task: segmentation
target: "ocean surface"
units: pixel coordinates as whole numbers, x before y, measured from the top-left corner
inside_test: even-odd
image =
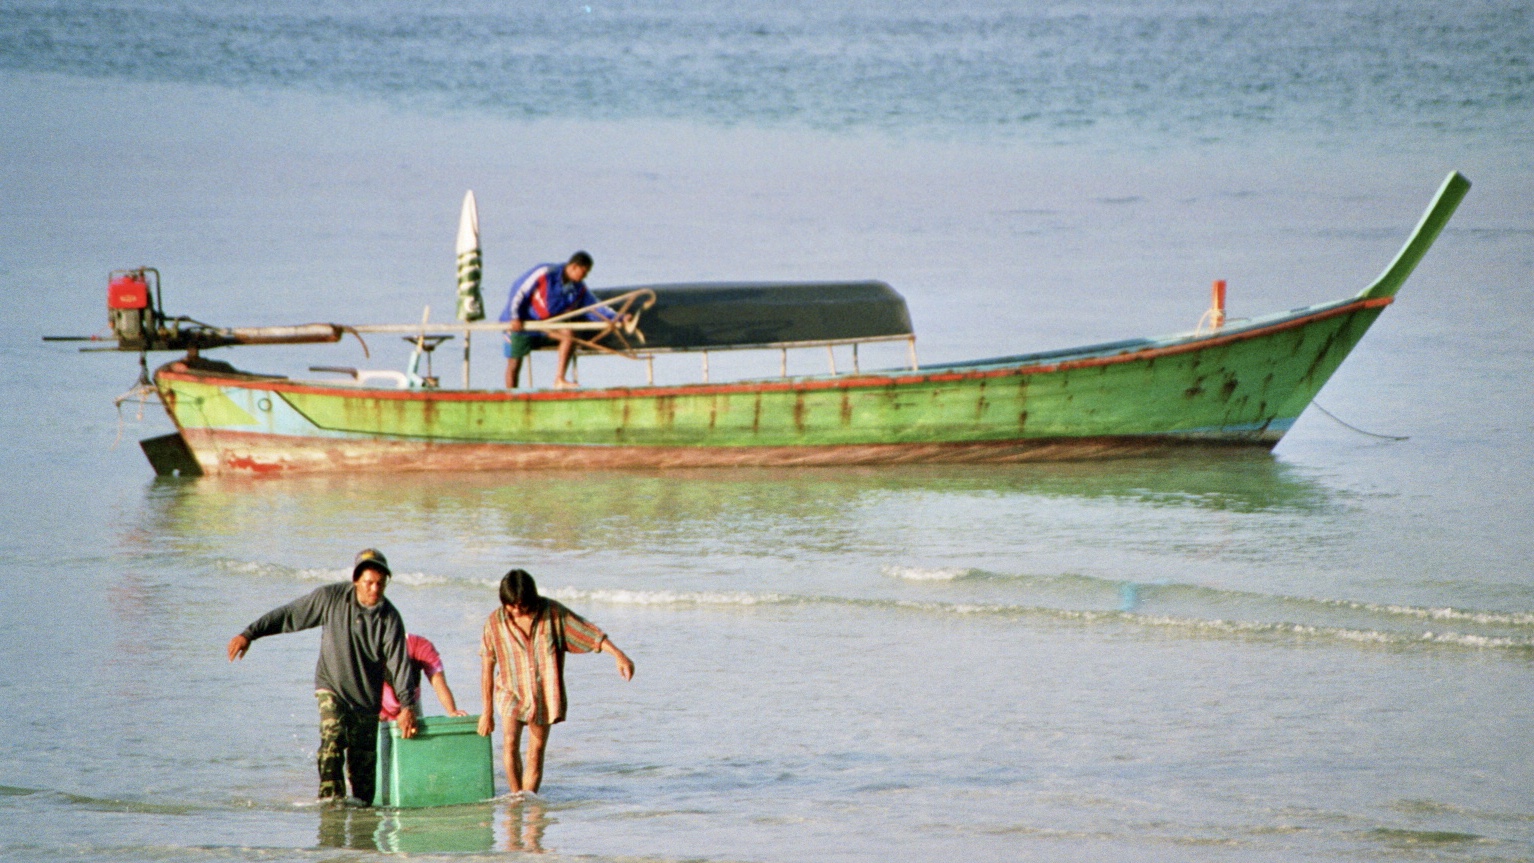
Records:
[[[482,3],[3,0],[0,20],[0,477],[0,860],[261,861],[540,859],[598,861],[1534,861],[1534,147],[1534,4],[1523,2],[1084,0],[1065,2]],[[171,430],[161,408],[129,398],[140,369],[132,354],[84,354],[40,336],[100,333],[109,270],[159,267],[167,310],[222,325],[406,322],[452,316],[457,209],[466,188],[479,198],[489,307],[527,266],[588,249],[594,286],[697,280],[883,279],[908,298],[924,362],[971,359],[1193,329],[1222,277],[1236,318],[1352,295],[1389,263],[1447,172],[1459,169],[1476,185],[1393,304],[1276,450],[1029,466],[429,475],[156,481],[135,442]],[[260,613],[338,578],[363,546],[383,548],[397,569],[388,597],[441,650],[459,705],[479,710],[477,643],[499,576],[514,565],[607,630],[638,664],[625,684],[605,656],[570,658],[570,719],[553,730],[542,795],[425,811],[320,810],[315,804],[314,632],[261,640],[238,665],[225,661],[224,643]],[[354,344],[218,352],[245,369],[301,374],[310,363],[402,368],[408,347],[376,339],[370,360]],[[588,359],[582,380],[641,383],[642,366]],[[501,360],[476,341],[475,386],[495,386]],[[659,367],[663,379],[697,380],[695,357]],[[752,373],[751,360],[715,357],[713,372]],[[807,351],[790,368],[821,372],[824,352]]]

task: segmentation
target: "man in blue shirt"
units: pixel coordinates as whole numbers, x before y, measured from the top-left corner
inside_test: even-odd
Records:
[[[592,257],[584,251],[576,251],[564,265],[555,263],[541,264],[526,272],[513,283],[508,302],[498,320],[512,324],[506,336],[505,354],[507,358],[505,388],[516,388],[523,358],[532,350],[553,342],[557,344],[558,356],[554,387],[561,388],[576,386],[565,378],[575,349],[573,332],[566,329],[537,332],[524,331],[525,322],[542,321],[573,310],[593,306],[599,303],[583,282],[593,266]],[[610,321],[616,317],[609,308],[598,306],[585,313],[585,320]]]

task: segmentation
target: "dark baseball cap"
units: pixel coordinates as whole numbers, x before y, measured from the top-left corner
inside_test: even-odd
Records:
[[[358,579],[363,568],[373,568],[378,570],[386,576],[392,576],[385,555],[377,549],[369,548],[359,552],[354,560],[353,575],[353,580]]]

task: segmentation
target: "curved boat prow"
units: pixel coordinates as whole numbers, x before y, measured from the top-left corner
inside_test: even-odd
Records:
[[[1457,170],[1448,175],[1434,199],[1406,243],[1393,261],[1372,284],[1358,295],[1358,299],[1376,299],[1393,297],[1398,291],[1434,242],[1470,188],[1471,182]]]

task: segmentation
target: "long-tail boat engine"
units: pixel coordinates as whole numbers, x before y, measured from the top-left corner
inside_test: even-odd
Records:
[[[322,323],[285,326],[219,328],[185,316],[169,317],[164,312],[160,288],[160,275],[157,269],[145,266],[132,269],[114,270],[109,274],[107,300],[109,335],[77,336],[45,336],[43,341],[117,342],[113,347],[84,347],[82,351],[187,351],[236,345],[320,343],[339,341],[346,332],[356,332],[345,325]]]
[[[142,267],[132,270],[117,270],[110,273],[107,297],[108,318],[112,334],[118,342],[119,349],[142,351],[157,332],[162,317],[159,306],[159,273],[155,268]]]

